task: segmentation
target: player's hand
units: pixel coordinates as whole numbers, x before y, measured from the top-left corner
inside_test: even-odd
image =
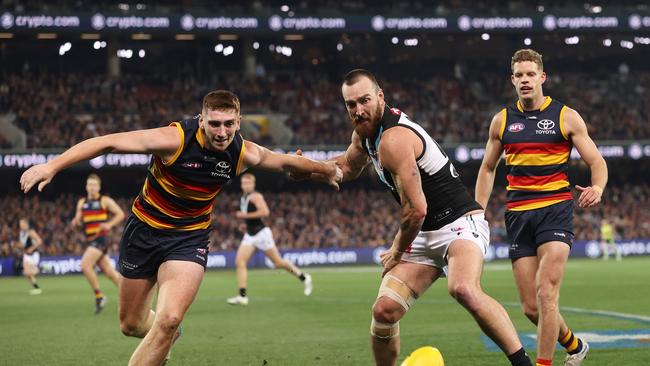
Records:
[[[100,231],[100,232],[105,231],[109,231],[111,228],[111,226],[106,223],[100,223],[100,225],[98,227]]]
[[[339,183],[341,183],[343,178],[343,173],[340,167],[333,161],[325,161],[324,163],[329,166],[330,171],[327,177],[327,183],[338,191],[339,189]]]
[[[382,273],[382,278],[395,267],[401,260],[403,253],[392,248],[380,254],[381,263],[384,267],[384,271]]]
[[[584,187],[577,185],[575,186],[581,193],[578,202],[579,207],[584,208],[593,207],[599,204],[601,200],[602,194],[602,188],[596,185],[592,186]]]
[[[247,228],[246,224],[243,223],[238,226],[238,229],[240,232],[245,234],[247,232]]]
[[[79,218],[75,217],[71,222],[71,226],[75,227],[75,228],[80,226],[81,222]]]
[[[56,173],[47,163],[43,164],[40,164],[33,166],[23,173],[20,179],[21,190],[25,193],[29,192],[32,187],[36,185],[39,192],[41,192],[46,185],[50,183]]]
[[[240,219],[244,219],[246,215],[247,214],[241,211],[237,211],[235,214],[236,218]]]
[[[312,175],[312,173],[306,172],[290,172],[288,175],[290,178],[297,181],[310,179]],[[295,155],[299,156],[303,156],[303,153],[301,149],[297,149],[295,153]]]

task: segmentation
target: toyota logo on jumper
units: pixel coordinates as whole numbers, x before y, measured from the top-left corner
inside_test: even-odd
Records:
[[[555,125],[554,121],[546,119],[545,119],[538,121],[537,125],[538,131],[537,129],[536,134],[556,134],[556,132],[552,129],[556,126]]]
[[[219,161],[215,166],[215,171],[217,171],[219,173],[226,174],[230,172],[231,168],[230,164],[228,162],[224,161]]]
[[[540,120],[537,124],[537,127],[542,130],[548,130],[552,129],[555,125],[554,121],[545,119],[544,120]]]

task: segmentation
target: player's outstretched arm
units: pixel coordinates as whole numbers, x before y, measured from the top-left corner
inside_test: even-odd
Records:
[[[608,171],[606,163],[593,141],[590,137],[585,123],[581,116],[573,109],[567,108],[565,111],[564,126],[566,133],[582,158],[589,166],[591,171],[591,186],[583,187],[576,185],[576,187],[581,193],[578,201],[579,207],[594,207],[600,203],[602,194],[608,179]]]
[[[363,149],[361,139],[355,131],[353,131],[350,144],[344,154],[331,159],[340,167],[343,173],[343,181],[348,181],[356,179],[370,162],[369,158]]]
[[[379,146],[379,153],[384,170],[390,172],[400,197],[401,206],[400,215],[400,227],[389,251],[381,255],[386,273],[400,261],[402,255],[409,245],[414,241],[422,227],[427,211],[427,205],[426,198],[423,192],[419,170],[415,159],[423,149],[420,138],[411,131],[405,128],[394,128],[385,132]]]
[[[475,200],[484,208],[486,208],[493,188],[495,177],[495,172],[503,150],[503,147],[500,138],[503,121],[503,111],[494,116],[490,124],[489,135],[485,150],[484,156],[478,173],[475,188]]]
[[[172,156],[181,145],[179,129],[173,125],[159,128],[111,134],[85,140],[75,145],[48,163],[36,165],[24,172],[20,180],[21,188],[26,194],[35,184],[40,192],[53,178],[58,172],[78,162],[111,152],[144,153],[151,153],[161,156],[165,161]]]
[[[361,140],[357,134],[353,132],[352,137],[352,141],[344,154],[336,156],[328,160],[335,162],[342,171],[342,181],[344,182],[356,179],[370,162],[361,145]],[[291,173],[290,177],[297,180],[312,179],[322,181],[324,180],[322,176],[311,174],[299,174]],[[302,151],[298,149],[295,155],[302,155]]]
[[[309,159],[299,155],[275,153],[264,147],[249,141],[245,140],[244,170],[251,167],[258,167],[270,171],[301,175],[305,173],[316,175],[322,175],[327,183],[337,189],[342,177],[341,169],[332,161],[317,161]]]

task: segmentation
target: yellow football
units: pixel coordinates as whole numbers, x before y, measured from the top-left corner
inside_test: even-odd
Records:
[[[444,361],[440,351],[436,348],[429,346],[424,346],[426,347],[421,347],[412,352],[401,364],[401,366],[444,366]]]

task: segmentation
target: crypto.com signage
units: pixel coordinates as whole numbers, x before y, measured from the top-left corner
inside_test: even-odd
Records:
[[[413,14],[406,16],[393,16],[386,14],[374,14],[339,17],[324,17],[313,14],[306,16],[293,16],[274,14],[267,17],[236,16],[217,14],[200,14],[190,13],[171,15],[150,14],[118,15],[99,12],[92,14],[47,14],[43,13],[21,14],[3,11],[0,15],[0,32],[37,32],[48,31],[129,33],[136,32],[161,33],[211,33],[223,31],[236,34],[254,33],[259,34],[290,33],[394,33],[398,32],[459,33],[497,32],[522,34],[567,31],[636,31],[650,29],[650,14],[629,13],[612,15],[602,14],[595,15],[542,13],[533,15],[500,14],[488,16],[469,13],[455,16],[436,16],[432,14]]]
[[[146,168],[150,161],[150,155],[144,154],[123,154],[112,153],[102,155],[88,161],[75,165],[75,168],[82,169],[131,168]],[[650,142],[630,142],[625,144],[605,143],[598,146],[600,152],[606,159],[631,159],[636,160],[644,158],[650,158]],[[17,169],[22,170],[37,164],[45,163],[55,158],[59,153],[46,153],[33,152],[29,153],[0,153],[0,169]],[[484,152],[484,147],[474,147],[462,144],[451,147],[444,147],[445,151],[454,162],[463,163],[482,160]],[[326,160],[345,153],[340,147],[320,149],[303,149],[304,156],[316,160]],[[292,153],[296,148],[277,148],[273,150],[280,153]],[[580,159],[579,155],[574,148],[571,153],[571,159]]]

